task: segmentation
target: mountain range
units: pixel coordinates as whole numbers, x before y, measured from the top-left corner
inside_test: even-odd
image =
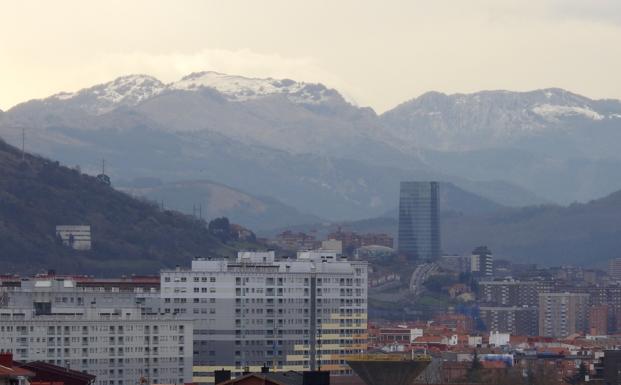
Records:
[[[236,215],[240,222],[266,228],[316,218],[331,220],[353,220],[381,215],[397,207],[399,181],[417,179],[445,181],[500,206],[515,207],[554,202],[564,204],[596,198],[621,188],[621,155],[615,151],[621,135],[621,102],[614,100],[594,100],[559,89],[545,89],[528,92],[491,91],[450,95],[431,91],[382,114],[350,103],[337,91],[326,86],[285,79],[256,79],[202,71],[168,84],[146,75],[133,75],[72,93],[60,93],[44,99],[27,101],[0,114],[0,137],[19,146],[24,129],[27,149],[59,160],[66,165],[80,165],[87,173],[97,173],[100,159],[105,158],[113,183],[147,177],[161,179],[169,202],[188,208],[198,199],[194,193],[172,193],[186,189],[197,191],[198,180],[223,185],[249,197],[269,198],[268,209],[294,216],[295,220],[283,222],[277,215],[256,216],[256,204],[242,205]],[[152,189],[133,192],[160,196]]]

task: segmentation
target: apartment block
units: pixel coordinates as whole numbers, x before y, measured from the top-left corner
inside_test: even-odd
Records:
[[[538,318],[537,307],[533,306],[504,306],[500,307],[484,306],[479,309],[481,319],[485,325],[487,330],[491,332],[508,333],[512,335],[527,336],[534,336],[538,335]]]
[[[494,273],[493,256],[490,250],[485,246],[480,246],[475,249],[472,254],[471,259],[471,272],[474,276],[479,277],[491,277]]]
[[[77,250],[91,250],[91,229],[90,225],[58,225],[56,228],[56,235],[61,239],[64,244]]]
[[[143,379],[151,383],[183,384],[191,381],[192,357],[193,322],[176,316],[147,312],[147,304],[153,300],[159,303],[159,294],[146,287],[123,288],[122,279],[117,286],[109,279],[104,286],[90,287],[80,286],[78,281],[68,278],[48,277],[1,283],[0,293],[0,352],[11,352],[18,361],[41,361],[97,375],[96,385],[127,385],[139,383]]]
[[[241,252],[235,261],[202,259],[194,260],[190,269],[162,270],[162,309],[165,313],[183,315],[194,319],[194,382],[212,382],[214,370],[222,369],[231,370],[236,376],[246,370],[259,371],[264,364],[276,371],[323,369],[336,374],[349,374],[350,370],[345,362],[346,355],[364,353],[367,342],[367,262],[340,260],[335,252],[312,251],[298,253],[297,258],[276,261],[273,252]]]
[[[520,307],[524,306],[535,307],[539,306],[539,294],[553,291],[553,284],[549,281],[522,281],[508,279],[510,280],[491,280],[479,282],[479,302],[492,306],[499,306]]]
[[[587,332],[588,326],[589,295],[584,293],[569,293],[543,293],[539,295],[539,335],[547,337],[563,338],[575,333]]]
[[[609,260],[608,267],[608,273],[610,277],[614,279],[614,280],[621,281],[621,258],[617,258]]]
[[[588,331],[591,335],[607,335],[609,330],[609,326],[610,308],[608,305],[598,305],[594,306],[591,306],[588,311],[588,320],[589,324]]]

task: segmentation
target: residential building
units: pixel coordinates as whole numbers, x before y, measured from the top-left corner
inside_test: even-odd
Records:
[[[539,296],[539,336],[562,338],[570,335],[576,333],[586,332],[588,327],[588,317],[589,295],[584,293],[541,293]]]
[[[56,228],[56,234],[62,241],[66,245],[77,250],[91,250],[91,229],[90,225],[58,225]]]
[[[349,374],[350,370],[345,363],[345,356],[365,352],[367,340],[367,263],[362,261],[349,261],[339,258],[336,252],[320,251],[300,252],[295,259],[276,260],[273,252],[241,252],[235,261],[202,259],[194,260],[190,269],[165,270],[161,271],[163,309],[165,313],[187,315],[195,320],[194,361],[194,382],[213,382],[213,372],[220,369],[231,370],[236,377],[244,371],[258,371],[265,364],[274,371],[313,370],[320,367],[335,374]]]
[[[35,376],[35,373],[26,369],[21,368],[13,363],[13,358],[11,353],[0,353],[0,385],[29,385],[31,378]]]
[[[441,246],[439,204],[439,182],[401,182],[400,189],[398,235],[398,251],[403,255],[412,260],[437,260],[441,255]]]
[[[480,317],[488,331],[493,332],[508,333],[512,335],[530,336],[534,336],[538,335],[538,318],[537,307],[533,306],[503,306],[499,307],[489,306],[483,306],[479,308]]]
[[[318,241],[314,235],[310,235],[302,232],[295,233],[291,231],[284,231],[276,236],[270,243],[274,245],[286,250],[292,251],[297,250],[311,250],[320,247],[321,243]]]
[[[90,308],[79,314],[35,315],[33,310],[25,313],[22,309],[0,309],[0,350],[13,353],[16,359],[23,361],[43,361],[96,375],[96,385],[127,385],[134,384],[142,377],[149,379],[150,383],[182,384],[191,381],[192,343],[192,322],[171,317],[141,315],[136,309],[122,309]]]
[[[520,307],[524,306],[535,307],[539,306],[539,294],[552,291],[553,287],[553,282],[541,280],[539,281],[523,281],[507,279],[505,280],[489,280],[479,281],[479,302],[491,306],[499,306]]]
[[[510,333],[503,333],[496,331],[490,333],[489,338],[489,345],[495,347],[505,346],[510,345]]]
[[[471,267],[470,256],[452,255],[448,255],[446,256],[442,256],[437,262],[440,267],[446,270],[456,273],[463,273],[470,272]]]
[[[356,249],[365,246],[383,246],[391,248],[393,247],[393,239],[390,235],[382,233],[368,233],[362,234],[349,231],[343,231],[340,227],[335,231],[328,234],[328,238],[331,239],[341,241],[343,253],[351,254]]]
[[[617,258],[609,260],[608,267],[608,273],[610,277],[614,279],[614,280],[621,281],[621,258]]]
[[[589,334],[594,335],[607,335],[609,330],[609,324],[610,306],[603,304],[605,305],[599,305],[591,306],[588,311],[588,324],[589,322],[588,330]]]
[[[90,385],[95,384],[96,376],[83,372],[51,364],[41,361],[35,361],[31,362],[19,362],[18,367],[31,371],[35,374],[31,379],[31,385]]]
[[[0,291],[0,352],[11,352],[18,361],[40,361],[97,375],[96,385],[133,385],[142,377],[153,383],[183,384],[192,380],[192,358],[193,322],[178,316],[158,314],[159,292],[149,290],[150,281],[146,283],[146,287],[129,287],[135,284],[130,279],[119,280],[115,287],[112,280],[107,280],[100,286],[81,286],[80,279],[47,276],[30,279],[3,281]]]
[[[621,350],[605,350],[603,360],[603,375],[604,379],[603,383],[606,385],[614,385],[621,384]]]
[[[339,255],[343,253],[343,244],[341,240],[332,239],[328,239],[321,242],[321,249],[324,250],[330,251],[334,251]]]
[[[480,246],[475,249],[472,254],[471,259],[471,272],[474,276],[479,277],[492,277],[494,273],[493,265],[493,256],[490,250],[485,246]]]

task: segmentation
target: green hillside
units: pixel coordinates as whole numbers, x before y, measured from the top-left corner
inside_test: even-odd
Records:
[[[94,178],[46,159],[26,154],[23,160],[20,151],[0,140],[0,274],[13,272],[32,273],[53,269],[60,273],[82,273],[99,275],[156,273],[160,268],[187,265],[195,256],[231,255],[235,253],[236,244],[223,244],[208,232],[204,222],[173,211],[161,210],[150,202],[138,200],[118,191]],[[56,236],[55,229],[57,225],[91,225],[92,239],[92,251],[77,251],[62,244]]]

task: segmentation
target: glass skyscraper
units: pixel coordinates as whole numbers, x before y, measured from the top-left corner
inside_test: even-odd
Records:
[[[441,249],[439,214],[439,182],[418,182],[408,181],[400,183],[399,217],[398,240],[398,251],[409,259],[414,260],[433,260],[440,257]]]

